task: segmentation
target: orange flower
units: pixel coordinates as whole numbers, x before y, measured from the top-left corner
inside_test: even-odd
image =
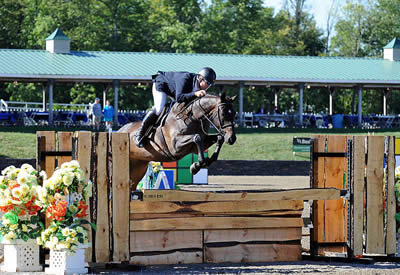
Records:
[[[13,205],[9,205],[5,206],[0,206],[0,211],[1,211],[5,213],[6,213],[13,209]]]
[[[67,202],[65,201],[58,201],[55,205],[51,205],[51,206],[47,208],[46,213],[47,218],[60,221],[64,219],[67,211]]]
[[[20,186],[17,182],[17,181],[14,180],[10,180],[9,183],[9,187],[12,191],[12,189]]]
[[[79,201],[78,207],[78,211],[79,210],[75,216],[79,218],[82,218],[86,216],[86,210],[88,209],[88,205],[84,205],[86,204],[82,201]]]

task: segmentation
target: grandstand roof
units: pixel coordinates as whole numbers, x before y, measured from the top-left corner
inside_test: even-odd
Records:
[[[198,72],[202,67],[209,66],[214,68],[217,73],[217,84],[237,84],[240,80],[249,85],[296,85],[300,83],[306,83],[313,86],[324,85],[338,86],[359,85],[378,87],[400,86],[400,62],[386,60],[382,58],[355,58],[333,57],[247,55],[219,54],[154,53],[142,52],[71,51],[65,54],[51,53],[45,50],[0,49],[0,81],[46,81],[50,79],[62,81],[109,82],[115,79],[125,82],[136,82],[151,81],[151,75],[159,71],[183,71]]]

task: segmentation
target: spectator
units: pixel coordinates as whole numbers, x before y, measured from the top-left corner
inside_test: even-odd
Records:
[[[106,105],[105,105],[103,110],[104,112],[104,118],[106,129],[110,130],[111,129],[112,131],[112,125],[114,114],[114,110],[112,104],[111,106],[109,100],[106,100]]]
[[[259,114],[266,114],[265,104],[262,104],[261,107],[257,112]]]
[[[100,99],[96,97],[95,102],[92,107],[92,112],[94,117],[93,118],[93,129],[97,131],[99,131],[102,115],[102,111],[100,103]]]

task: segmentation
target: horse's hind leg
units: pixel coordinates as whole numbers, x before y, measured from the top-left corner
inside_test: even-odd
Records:
[[[147,170],[149,161],[131,160],[130,165],[130,171],[131,187],[131,191],[135,191],[137,187],[138,184],[145,174]]]

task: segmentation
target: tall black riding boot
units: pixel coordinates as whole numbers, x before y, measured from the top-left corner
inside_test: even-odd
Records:
[[[144,145],[144,136],[149,128],[150,127],[155,123],[158,117],[158,115],[152,110],[146,114],[139,129],[137,131],[134,136],[134,141],[137,147],[142,148]]]

